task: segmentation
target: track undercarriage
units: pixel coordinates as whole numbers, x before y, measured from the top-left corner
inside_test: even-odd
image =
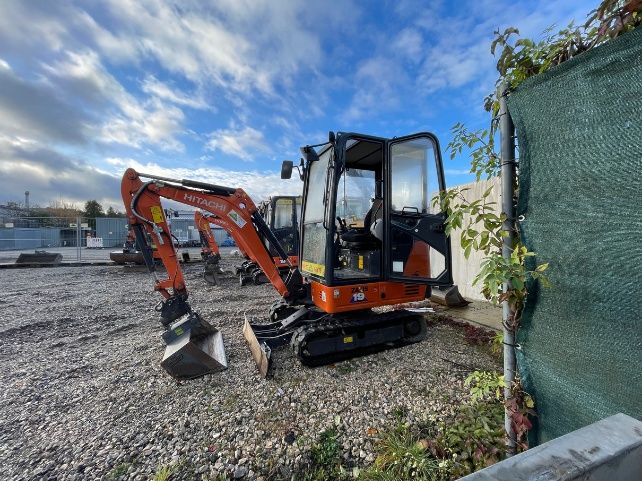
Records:
[[[383,313],[377,313],[370,310],[353,311],[345,314],[327,314],[312,306],[291,306],[280,300],[275,302],[270,309],[270,318],[273,322],[262,324],[252,322],[246,317],[243,332],[259,370],[263,376],[268,376],[272,355],[272,351],[288,344],[303,364],[309,366],[320,366],[390,348],[418,342],[426,338],[427,328],[423,315],[404,310],[396,310]]]

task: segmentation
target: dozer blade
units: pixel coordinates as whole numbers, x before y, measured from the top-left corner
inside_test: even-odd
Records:
[[[306,306],[301,306],[282,320],[268,323],[256,324],[250,322],[246,313],[243,333],[259,371],[263,377],[267,377],[269,373],[272,355],[273,351],[283,346],[290,344],[295,329],[306,322],[310,312]]]
[[[445,288],[435,287],[431,288],[431,295],[430,300],[442,305],[450,307],[462,307],[470,304],[459,292],[458,287],[455,285],[444,287]]]
[[[253,358],[262,377],[267,377],[270,365],[271,357],[271,348],[264,342],[260,343],[246,315],[243,330],[243,334],[247,342]]]
[[[227,364],[222,333],[195,313],[188,313],[170,325],[169,329],[163,334],[163,339],[167,345],[161,365],[171,376],[177,379],[191,379],[218,372],[227,368]]]

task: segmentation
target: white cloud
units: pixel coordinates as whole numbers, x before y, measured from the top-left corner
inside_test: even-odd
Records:
[[[7,70],[11,70],[11,68],[8,62],[7,63],[4,59],[0,58],[0,68]]]
[[[168,101],[175,104],[196,109],[208,109],[210,107],[205,100],[200,94],[187,94],[179,89],[170,87],[169,85],[160,81],[153,76],[147,76],[142,84],[143,91],[158,98]]]
[[[141,102],[126,90],[103,66],[97,54],[91,50],[80,53],[68,52],[65,59],[44,67],[50,77],[67,89],[77,97],[83,97],[86,106],[92,104],[105,110],[102,115],[106,118],[100,123],[99,134],[101,140],[140,148],[147,144],[159,147],[166,150],[182,150],[184,145],[176,138],[183,130],[182,126],[184,115],[181,109],[175,106],[165,106],[157,96]]]
[[[390,109],[398,105],[400,94],[399,85],[403,85],[407,80],[405,73],[396,60],[382,56],[378,56],[367,59],[360,64],[355,75],[354,82],[356,92],[344,115],[345,121],[356,121],[369,114],[379,115],[384,109]]]
[[[119,195],[119,180],[117,176],[108,174],[90,165],[85,161],[64,154],[32,139],[17,138],[5,135],[0,137],[0,176],[2,183],[1,200],[6,201],[20,200],[25,190],[30,191],[33,203],[45,206],[57,199],[81,205],[87,200],[96,199],[105,206],[111,205],[118,207],[122,202]]]
[[[72,144],[82,144],[87,142],[91,129],[91,118],[84,109],[69,104],[59,90],[54,86],[43,80],[32,80],[24,79],[11,69],[0,68],[0,132],[7,135],[45,139],[52,141],[60,141]]]
[[[453,47],[446,49],[444,44],[429,49],[424,61],[418,79],[418,86],[426,92],[431,93],[444,88],[457,88],[479,80],[479,76],[489,70],[488,65],[492,65],[492,60],[488,54],[488,46],[482,43],[460,48]]]
[[[393,18],[404,29],[383,31],[370,55],[361,60],[353,80],[354,93],[344,116],[349,122],[393,112],[400,106],[410,108],[422,105],[430,108],[443,99],[436,94],[447,89],[458,95],[448,101],[455,105],[461,103],[458,108],[465,109],[471,104],[481,112],[481,99],[493,89],[497,74],[495,68],[496,61],[489,52],[494,30],[513,25],[519,27],[524,37],[539,37],[542,31],[558,18],[563,26],[572,18],[583,20],[584,15],[591,9],[590,5],[578,6],[578,2],[572,0],[524,2],[510,2],[506,0],[467,0],[454,9],[452,3],[440,1],[426,2],[414,0],[405,0],[395,3],[394,12],[399,18]]]
[[[233,124],[230,128],[217,130],[211,133],[207,147],[214,151],[218,150],[226,154],[237,157],[245,161],[252,161],[257,154],[266,153],[270,151],[265,141],[263,133],[260,131],[248,126],[241,128],[236,128]]]
[[[170,4],[156,1],[112,0],[108,5],[109,14],[115,20],[112,32],[107,32],[94,21],[85,21],[97,44],[106,53],[115,53],[114,58],[132,61],[155,60],[170,72],[178,73],[197,84],[211,83],[240,92],[255,90],[272,95],[276,86],[289,82],[292,76],[319,63],[321,59],[321,50],[316,31],[305,27],[302,17],[310,17],[307,3],[298,1],[276,2],[266,0],[253,2],[223,1],[204,4],[182,2],[180,8]],[[120,46],[125,43],[129,46],[124,52]]]
[[[415,28],[404,28],[397,36],[392,43],[393,48],[399,51],[408,58],[418,60],[422,53],[424,45],[424,40],[420,32]]]
[[[137,105],[130,105],[128,115],[116,115],[104,124],[101,130],[101,136],[104,141],[117,143],[134,147],[140,148],[145,144],[152,144],[164,150],[183,151],[184,147],[182,143],[176,139],[175,135],[181,131],[184,118],[183,112],[176,107],[163,105],[159,102],[155,101],[147,105],[147,109],[139,110]]]

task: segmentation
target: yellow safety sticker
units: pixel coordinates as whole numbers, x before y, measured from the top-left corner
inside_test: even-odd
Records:
[[[314,263],[309,261],[303,261],[301,267],[303,271],[319,276],[323,276],[325,272],[325,266],[321,264]]]
[[[164,221],[164,217],[162,209],[158,206],[153,206],[150,208],[153,220],[154,223],[158,224]]]
[[[358,269],[363,271],[364,259],[362,255],[359,255],[358,258]]]
[[[344,345],[345,344],[352,343],[353,341],[353,336],[347,336],[343,338]]]
[[[182,335],[184,332],[183,328],[181,327],[177,327],[174,332],[178,336]]]

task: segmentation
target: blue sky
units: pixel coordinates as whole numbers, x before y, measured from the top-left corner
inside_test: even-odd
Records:
[[[495,29],[516,25],[525,36],[538,37],[549,25],[565,26],[571,19],[581,22],[598,1],[589,1],[378,1],[222,0],[210,1],[111,0],[103,2],[28,2],[6,0],[0,3],[0,203],[22,200],[24,190],[30,190],[32,202],[45,206],[56,199],[79,204],[91,198],[120,209],[119,178],[129,165],[143,171],[245,188],[256,201],[273,194],[300,192],[300,181],[280,181],[278,173],[282,159],[298,160],[298,146],[325,141],[328,131],[353,131],[382,136],[400,136],[427,129],[437,134],[444,147],[450,139],[450,127],[458,120],[476,128],[488,123],[481,102],[494,86],[494,60],[488,49]],[[469,182],[467,159],[445,160],[448,185]]]

